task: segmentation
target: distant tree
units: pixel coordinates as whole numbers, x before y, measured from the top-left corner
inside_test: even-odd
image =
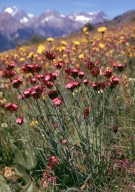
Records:
[[[83,26],[86,27],[87,27],[89,31],[91,31],[95,29],[94,25],[90,24],[92,23],[87,23]]]
[[[45,39],[41,37],[35,34],[35,36],[34,34],[30,40],[30,43],[33,44],[37,44],[43,41]]]

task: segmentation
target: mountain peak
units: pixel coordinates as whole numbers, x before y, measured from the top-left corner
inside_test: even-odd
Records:
[[[19,11],[17,7],[15,6],[13,6],[11,7],[8,6],[4,8],[3,11],[4,12],[5,12],[11,15],[12,16],[17,15],[15,14]]]

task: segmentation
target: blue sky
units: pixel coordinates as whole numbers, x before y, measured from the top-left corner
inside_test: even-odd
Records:
[[[102,10],[103,12],[104,10],[109,17],[110,18],[112,18],[129,10],[131,10],[135,9],[135,0],[90,0],[66,0],[68,1],[60,0],[0,0],[0,9],[1,11],[3,7],[8,5],[11,6],[17,6],[17,7],[25,10],[30,13],[34,13],[35,15],[39,15],[46,10],[51,9],[58,11],[61,13],[66,14],[74,12],[89,11],[89,12]]]

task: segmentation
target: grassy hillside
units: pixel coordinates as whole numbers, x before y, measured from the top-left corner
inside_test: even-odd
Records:
[[[83,28],[82,32],[74,34],[64,38],[48,38],[45,42],[28,46],[23,46],[7,52],[1,53],[0,58],[1,71],[0,76],[0,159],[0,190],[10,192],[24,191],[39,192],[43,191],[52,192],[85,191],[107,192],[134,191],[135,187],[135,133],[135,76],[134,72],[135,68],[135,30],[133,22],[124,23],[117,25],[112,25],[107,28],[103,26],[90,32],[87,28]]]

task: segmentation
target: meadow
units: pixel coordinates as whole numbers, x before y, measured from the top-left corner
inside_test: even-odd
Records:
[[[130,192],[135,191],[135,71],[135,29],[133,23],[109,27],[101,27],[91,32],[85,26],[80,33],[71,35],[67,37],[54,39],[50,38],[39,44],[18,47],[14,50],[0,53],[0,64],[1,68],[0,75],[0,191],[5,192],[79,192]]]

